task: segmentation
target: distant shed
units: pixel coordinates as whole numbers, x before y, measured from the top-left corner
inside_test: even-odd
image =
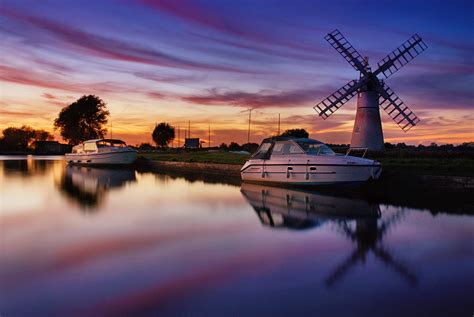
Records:
[[[35,154],[48,155],[61,155],[72,151],[72,146],[65,144],[60,143],[57,141],[34,141],[32,145]]]
[[[198,138],[185,138],[185,143],[184,145],[185,149],[197,149],[201,147],[200,139]]]

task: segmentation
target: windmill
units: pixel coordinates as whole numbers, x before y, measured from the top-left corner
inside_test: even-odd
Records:
[[[384,149],[384,142],[379,108],[384,109],[388,114],[399,126],[405,132],[417,124],[420,120],[388,86],[383,80],[388,78],[425,50],[427,46],[420,37],[416,34],[411,37],[399,47],[377,63],[378,68],[373,72],[369,66],[367,57],[363,58],[359,53],[337,29],[326,35],[325,39],[338,51],[355,70],[360,72],[360,80],[353,80],[348,83],[330,95],[314,107],[319,116],[326,119],[358,93],[356,116],[351,141],[351,148],[365,148],[369,150],[380,151]]]

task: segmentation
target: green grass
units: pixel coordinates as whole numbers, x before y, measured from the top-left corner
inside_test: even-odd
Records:
[[[225,152],[183,152],[181,153],[141,153],[139,155],[151,160],[162,161],[194,162],[203,163],[231,164],[243,165],[249,157],[249,155],[240,154]]]
[[[408,174],[406,173],[431,175],[447,175],[474,176],[474,159],[464,158],[407,158],[380,157],[375,159],[382,163],[385,172],[390,172]],[[250,156],[240,154],[225,152],[183,152],[181,153],[140,153],[141,156],[151,160],[162,161],[194,162],[203,163],[234,164],[239,165],[243,165]]]
[[[386,171],[430,175],[447,175],[470,176],[474,176],[474,160],[466,158],[449,158],[451,159],[443,158],[378,158],[378,160]]]

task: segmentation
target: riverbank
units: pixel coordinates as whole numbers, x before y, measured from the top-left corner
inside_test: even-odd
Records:
[[[439,159],[391,159],[381,160],[383,171],[381,178],[373,185],[378,188],[396,187],[396,192],[408,188],[427,189],[441,191],[474,191],[474,173],[472,173],[474,160],[464,159],[453,159],[449,160]],[[139,167],[154,171],[203,175],[208,175],[216,177],[227,178],[240,181],[240,168],[249,156],[240,154],[216,152],[218,153],[200,153],[196,155],[192,153],[141,155],[137,163]]]
[[[470,176],[440,175],[429,175],[417,174],[410,171],[403,173],[389,169],[384,171],[380,179],[376,181],[367,183],[357,187],[349,186],[301,188],[297,190],[313,190],[336,196],[356,198],[360,198],[378,203],[411,207],[415,208],[428,207],[433,213],[442,212],[465,214],[471,214],[474,203],[474,177]],[[137,161],[136,168],[138,172],[164,174],[173,178],[183,178],[191,182],[200,181],[207,183],[216,183],[240,186],[241,182],[240,173],[240,165],[234,164],[228,164],[193,162],[162,161],[146,159],[141,156]]]
[[[409,155],[402,153],[398,157],[391,153],[386,153],[382,154],[372,154],[369,158],[374,159],[380,162],[384,168],[384,172],[391,173],[411,174],[420,175],[449,176],[474,177],[474,158],[468,155],[455,157],[450,157],[446,155],[435,156]],[[148,159],[152,161],[163,162],[204,163],[207,164],[225,164],[242,166],[250,156],[250,154],[216,151],[214,152],[170,152],[140,153],[141,157]],[[217,166],[218,170],[226,173],[232,167],[221,167]],[[184,168],[186,165],[178,165]],[[199,165],[195,165],[199,168]]]

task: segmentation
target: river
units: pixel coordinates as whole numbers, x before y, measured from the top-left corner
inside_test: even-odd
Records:
[[[0,316],[159,316],[193,315],[204,316],[402,316],[471,316],[474,311],[474,216],[470,210],[433,210],[429,208],[393,205],[335,193],[278,188],[250,184],[234,185],[223,182],[123,169],[88,168],[66,165],[59,157],[0,157]]]

